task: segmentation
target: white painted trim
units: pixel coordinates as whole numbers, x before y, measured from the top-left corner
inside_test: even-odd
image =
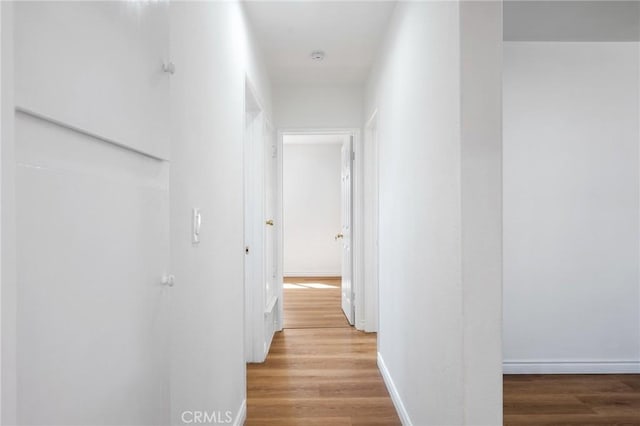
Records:
[[[341,277],[341,271],[313,271],[297,272],[293,271],[293,272],[288,271],[283,274],[285,278],[286,277],[312,277],[310,278],[317,277]]]
[[[246,419],[246,399],[244,399],[241,404],[238,410],[235,418],[233,424],[235,426],[243,426]]]
[[[364,170],[363,137],[359,130],[353,137],[353,144],[354,160],[352,163],[353,189],[352,198],[352,248],[353,252],[352,261],[353,266],[352,275],[355,310],[354,308],[354,325],[356,329],[365,331],[366,315],[365,294],[366,290],[364,276],[364,214]]]
[[[279,136],[292,135],[353,135],[360,132],[360,128],[282,128],[278,130]]]
[[[403,426],[409,426],[413,425],[408,413],[402,401],[398,391],[380,353],[381,352],[377,352],[377,364],[391,398],[395,408]]]
[[[247,86],[248,86],[256,103],[258,108],[262,114],[262,117],[267,126],[270,126],[273,130],[274,126],[272,125],[273,121],[270,116],[270,111],[267,110],[258,90],[257,89],[248,73],[244,73],[245,81],[245,90]],[[246,111],[246,105],[245,105],[243,111]]]
[[[267,304],[264,311],[264,315],[268,315],[273,313],[272,312],[278,300],[278,297],[273,295]]]
[[[640,374],[640,360],[636,361],[623,360],[609,361],[590,360],[586,361],[567,361],[556,360],[552,361],[503,361],[503,373],[506,374]]]
[[[362,213],[361,217],[362,229],[359,242],[361,249],[363,273],[363,293],[362,302],[363,310],[362,329],[367,332],[378,332],[379,296],[379,251],[377,243],[379,236],[379,148],[377,123],[378,119],[378,111],[376,107],[364,126],[361,160],[362,167],[361,174],[363,181],[362,192]],[[369,197],[375,199],[375,211],[365,212],[373,202]],[[367,280],[364,272],[365,268],[369,271],[370,280]],[[365,182],[375,187],[369,190],[366,186]],[[368,221],[364,219],[366,213]]]
[[[363,275],[362,214],[363,207],[360,200],[362,191],[362,145],[361,128],[280,128],[278,132],[277,148],[278,152],[278,189],[277,196],[279,221],[283,219],[283,182],[282,178],[283,164],[282,150],[284,145],[283,140],[285,135],[346,135],[353,136],[353,149],[356,159],[353,164],[352,174],[355,178],[352,196],[352,209],[353,213],[352,232],[352,251],[353,255],[352,266],[352,284],[355,297],[355,327],[359,330],[364,330],[364,310]],[[284,238],[281,227],[279,235],[278,248],[278,258],[279,271],[284,271],[283,254]],[[287,273],[280,276],[279,286],[282,293],[282,278],[287,275],[304,277],[306,275],[295,275],[291,273]],[[319,276],[316,272],[313,276]],[[280,309],[284,308],[281,303]]]
[[[307,146],[322,145],[320,146],[327,145],[340,145],[342,144],[342,140],[340,138],[339,140],[335,140],[318,142],[314,141],[315,142],[299,141],[283,141],[283,145],[288,146],[292,145],[294,146],[298,145]],[[288,136],[295,136],[297,135],[293,135],[289,134]]]
[[[378,109],[377,107],[373,109],[373,111],[370,116],[366,122],[364,127],[365,129],[370,127],[374,124],[378,117]]]
[[[24,107],[16,105],[15,107],[15,111],[46,122],[70,131],[86,136],[90,138],[99,140],[103,142],[128,151],[159,161],[169,161],[168,156],[159,156],[150,152],[135,148],[124,143],[117,141],[66,122],[56,119],[52,117]]]
[[[245,86],[243,118],[244,122],[243,133],[243,221],[244,245],[249,247],[249,254],[244,254],[244,332],[245,362],[263,362],[269,349],[268,345],[271,341],[271,336],[266,335],[264,310],[267,304],[263,290],[265,279],[265,267],[264,256],[265,252],[264,215],[265,210],[264,199],[265,188],[264,181],[264,159],[265,155],[264,142],[267,128],[266,119],[260,100],[249,77],[245,74]],[[250,123],[246,120],[249,116],[253,117]]]
[[[276,264],[275,293],[279,300],[275,328],[278,332],[284,330],[284,297],[283,293],[284,269],[284,253],[283,249],[284,233],[283,220],[284,216],[283,209],[283,135],[278,129],[276,132],[276,190],[275,192],[276,204],[274,213],[276,217],[276,253],[277,259]]]

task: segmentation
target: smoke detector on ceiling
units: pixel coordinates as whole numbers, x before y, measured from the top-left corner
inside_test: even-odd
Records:
[[[321,61],[325,58],[325,54],[324,51],[317,50],[312,52],[311,55],[312,60],[317,61]]]

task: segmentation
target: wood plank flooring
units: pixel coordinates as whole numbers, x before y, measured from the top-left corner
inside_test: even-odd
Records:
[[[247,426],[352,426],[401,425],[376,364],[376,333],[362,333],[349,326],[340,308],[340,288],[338,279],[295,279],[286,281],[305,285],[316,283],[326,284],[331,287],[303,288],[290,287],[284,291],[285,330],[275,335],[266,363],[260,364],[249,364],[247,368]]]
[[[522,425],[578,425],[582,426],[595,425],[615,425],[640,426],[640,375],[504,375],[504,424],[509,426]]]
[[[341,277],[327,278],[285,277],[284,300],[284,327],[288,329],[293,328],[317,328],[350,327],[341,308]]]
[[[376,365],[376,334],[360,332],[349,326],[341,310],[339,279],[320,279],[298,278],[287,280],[289,284],[298,284],[285,289],[285,330],[275,335],[268,358],[264,364],[249,364],[247,370],[247,420],[245,424],[249,426],[333,426],[400,425],[399,420]],[[509,426],[532,425],[576,426],[609,425],[640,426],[640,375],[504,375],[504,425]],[[326,286],[314,286],[315,282]]]

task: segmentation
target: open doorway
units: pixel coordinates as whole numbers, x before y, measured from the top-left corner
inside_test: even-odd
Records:
[[[367,333],[376,323],[367,321],[366,293],[372,291],[370,282],[364,282],[364,271],[371,267],[372,253],[377,247],[365,251],[364,247],[377,239],[377,217],[366,210],[372,206],[371,193],[378,192],[369,186],[376,183],[369,176],[378,176],[373,162],[375,150],[376,120],[368,120],[362,141],[359,128],[347,128],[332,130],[280,130],[277,141],[278,201],[276,224],[281,224],[278,229],[278,268],[280,280],[279,306],[282,310],[283,330],[274,336],[266,362],[247,364],[247,424],[288,424],[293,420],[297,424],[372,424],[401,425],[400,420],[384,379],[379,369],[377,333]]]
[[[350,327],[355,321],[353,278],[352,224],[353,220],[353,189],[352,174],[354,133],[350,131],[282,132],[282,157],[281,161],[282,179],[282,208],[283,310],[284,328],[323,328]]]

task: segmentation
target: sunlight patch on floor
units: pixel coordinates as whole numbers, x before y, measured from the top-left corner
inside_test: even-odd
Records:
[[[315,289],[334,289],[338,286],[334,286],[322,283],[283,283],[284,289],[310,289],[308,288]]]

